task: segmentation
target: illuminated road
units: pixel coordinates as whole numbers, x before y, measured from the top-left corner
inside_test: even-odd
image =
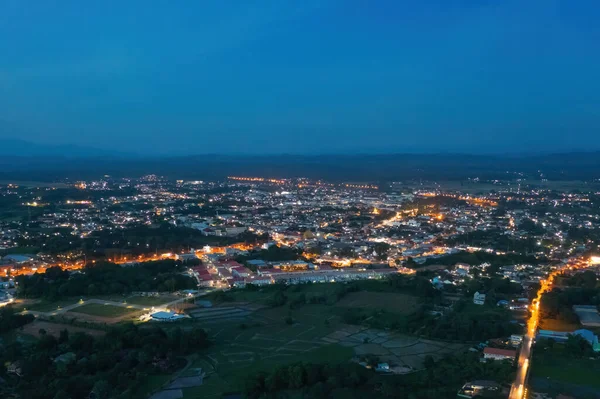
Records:
[[[509,399],[519,399],[523,398],[525,386],[529,365],[530,358],[531,354],[531,348],[533,341],[533,337],[528,334],[523,339],[522,347],[519,355],[518,364],[518,368],[516,377],[510,392]]]
[[[546,280],[540,281],[541,286],[537,293],[536,299],[532,302],[531,316],[528,322],[526,335],[524,336],[522,345],[518,360],[518,368],[515,380],[511,388],[509,399],[522,399],[527,391],[526,385],[532,352],[532,347],[539,321],[539,306],[542,295],[551,289],[555,277],[563,272],[567,269],[582,269],[588,267],[588,262],[580,261],[569,262],[567,265],[558,270],[552,272]]]
[[[0,267],[0,277],[13,277],[21,275],[32,275],[36,273],[45,273],[48,268],[57,266],[64,270],[70,271],[83,269],[86,266],[84,260],[80,259],[72,262],[64,261],[36,266],[20,266],[16,267],[13,265]],[[168,259],[175,260],[179,259],[179,254],[175,252],[166,252],[168,253],[159,254],[132,256],[124,256],[117,258],[108,258],[106,261],[117,264],[136,263],[142,263]],[[228,248],[248,251],[259,248],[261,244],[255,244],[237,243],[228,246],[214,247],[210,247],[209,253],[213,253],[225,254]],[[203,249],[195,252],[199,258],[206,253]],[[92,260],[87,264],[94,264],[97,260]]]

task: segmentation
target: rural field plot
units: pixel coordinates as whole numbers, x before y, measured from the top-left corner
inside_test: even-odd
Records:
[[[40,312],[53,312],[61,309],[65,307],[73,305],[78,303],[79,299],[63,299],[65,300],[52,301],[50,302],[42,300],[35,303],[32,303],[27,306],[23,306],[28,310]]]
[[[421,369],[425,356],[439,357],[446,353],[462,350],[463,347],[360,326],[343,324],[340,315],[341,307],[326,305],[305,305],[295,309],[285,306],[254,310],[239,304],[229,305],[205,309],[195,309],[189,313],[201,324],[205,325],[214,344],[201,360],[206,368],[206,376],[202,386],[182,390],[185,398],[220,398],[223,393],[241,390],[248,374],[271,369],[278,365],[302,361],[309,362],[346,362],[361,355],[378,355],[380,360],[394,365],[396,371],[405,373]],[[356,296],[352,293],[343,299],[377,309],[383,301],[405,301],[401,304],[392,304],[396,313],[413,311],[413,307],[418,305],[415,301],[409,302],[401,295],[389,294]],[[243,319],[237,316],[244,313]]]
[[[581,324],[578,322],[573,323],[561,320],[555,319],[544,318],[540,320],[540,329],[550,330],[554,331],[571,332],[576,330],[582,328]]]
[[[409,314],[418,309],[419,305],[418,298],[410,295],[395,293],[369,292],[368,291],[350,293],[336,303],[336,306],[350,308],[377,309],[384,310],[390,312],[402,314]]]
[[[220,306],[220,307],[208,308],[199,308],[187,311],[187,313],[197,321],[205,323],[215,323],[231,321],[243,321],[253,312],[244,306]]]
[[[600,391],[600,380],[597,375],[600,375],[600,361],[588,358],[574,358],[569,355],[564,345],[556,345],[552,348],[549,348],[544,351],[537,352],[533,359],[531,371],[531,380],[532,388],[544,392],[554,389],[559,389],[566,394],[576,397],[597,398]]]
[[[133,296],[126,298],[126,303],[130,304],[146,306],[150,307],[153,306],[159,306],[173,301],[177,299],[177,297],[169,295],[162,295],[160,296]]]
[[[107,305],[103,304],[91,303],[79,306],[69,311],[71,313],[79,313],[87,315],[108,318],[115,318],[123,316],[140,310],[134,308],[130,308],[123,306]]]
[[[321,339],[326,335],[334,332],[336,321],[332,319],[329,326],[324,323],[330,316],[324,311],[327,307],[323,305],[309,305],[291,312],[292,323],[284,321],[291,311],[286,307],[262,309],[249,313],[242,328],[240,322],[227,317],[210,321],[207,326],[209,333],[216,343],[201,361],[204,366],[210,365],[206,372],[206,377],[202,386],[184,390],[184,398],[207,397],[219,398],[222,392],[240,390],[247,375],[257,371],[270,369],[278,365],[300,361],[325,362],[338,362],[350,360],[353,355],[352,349],[336,345],[332,345]],[[203,310],[202,315],[211,313]]]
[[[73,326],[72,325],[55,323],[44,321],[37,320],[32,323],[26,324],[23,328],[23,333],[38,337],[39,332],[42,328],[48,334],[57,337],[59,336],[61,331],[66,330],[71,334],[79,332],[83,332],[91,335],[96,337],[105,335],[105,331],[81,327]]]
[[[336,343],[353,349],[356,355],[374,355],[379,356],[381,361],[385,361],[397,367],[398,372],[408,372],[422,369],[425,357],[429,355],[435,358],[439,358],[448,353],[459,352],[464,350],[466,346],[462,344],[450,344],[445,342],[422,339],[417,337],[394,333],[389,333],[381,330],[362,328],[354,326],[348,326],[326,336],[323,340],[329,343]]]

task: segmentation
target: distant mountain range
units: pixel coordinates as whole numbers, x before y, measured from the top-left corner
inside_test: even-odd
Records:
[[[389,181],[422,179],[440,181],[472,178],[491,179],[514,179],[522,177],[539,180],[543,178],[554,180],[587,180],[600,179],[600,152],[585,152],[537,155],[414,154],[287,155],[207,155],[164,157],[150,157],[70,145],[53,146],[30,143],[24,140],[0,139],[0,180],[14,179],[23,180],[53,181],[65,179],[88,179],[100,177],[106,174],[117,177],[134,177],[149,174],[185,179],[219,179],[229,176],[300,177],[338,181]]]
[[[104,150],[81,146],[73,145],[53,145],[39,144],[17,139],[0,139],[0,156],[6,156],[29,157],[35,156],[60,157],[75,158],[105,156],[122,156],[126,154],[114,151]]]

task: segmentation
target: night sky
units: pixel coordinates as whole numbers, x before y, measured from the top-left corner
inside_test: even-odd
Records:
[[[462,152],[478,153],[600,150],[600,0],[464,0],[364,1],[343,0],[183,1],[83,0],[42,1],[0,0],[0,138],[17,138],[39,143],[69,144],[157,155],[181,155],[199,153],[299,153]]]

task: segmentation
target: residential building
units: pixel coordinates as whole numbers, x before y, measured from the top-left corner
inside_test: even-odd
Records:
[[[485,303],[486,295],[482,293],[476,292],[473,297],[473,303],[477,305],[484,305]]]
[[[508,349],[503,349],[486,347],[483,352],[484,354],[484,359],[499,360],[514,360],[517,354],[516,350]]]

